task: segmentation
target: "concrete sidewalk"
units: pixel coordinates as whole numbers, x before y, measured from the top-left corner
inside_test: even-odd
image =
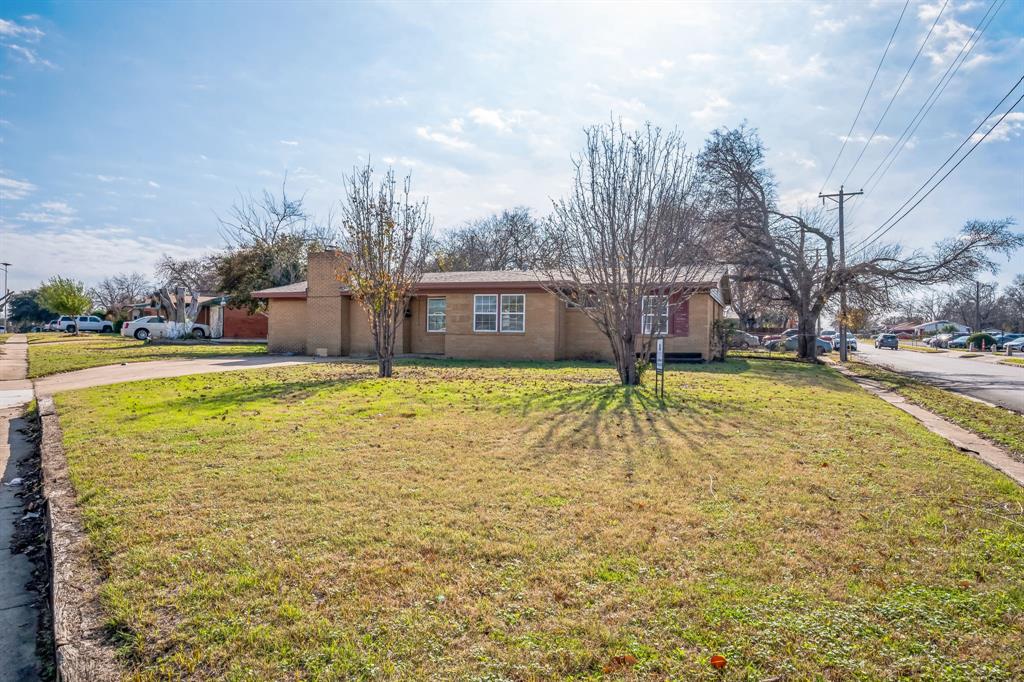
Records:
[[[16,524],[24,515],[24,507],[18,493],[24,488],[19,475],[20,464],[33,456],[33,445],[20,431],[28,425],[23,418],[24,405],[32,399],[32,385],[25,378],[27,370],[27,338],[23,335],[12,335],[5,344],[0,344],[0,472],[2,479],[0,486],[0,601],[0,679],[16,681],[39,680],[41,666],[36,654],[36,639],[39,617],[39,594],[30,587],[33,565],[27,555],[13,552]]]
[[[34,380],[35,393],[39,398],[51,396],[58,392],[111,384],[198,374],[263,368],[286,367],[325,361],[308,356],[261,356],[182,359],[178,360],[162,360],[97,367],[47,376]]]

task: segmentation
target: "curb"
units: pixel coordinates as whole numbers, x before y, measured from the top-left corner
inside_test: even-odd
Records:
[[[47,502],[46,525],[50,540],[51,594],[57,679],[62,682],[105,682],[120,679],[121,672],[105,627],[105,618],[99,606],[100,573],[93,563],[89,545],[70,480],[57,413],[52,398],[46,397],[37,400],[43,436],[40,443],[44,494]]]
[[[926,429],[944,438],[957,448],[1002,473],[1019,485],[1024,488],[1024,464],[1012,458],[1005,450],[985,439],[909,401],[901,395],[886,388],[876,381],[862,377],[837,364],[832,365],[838,372],[858,385],[866,391],[878,397],[887,403],[909,414],[919,421]]]

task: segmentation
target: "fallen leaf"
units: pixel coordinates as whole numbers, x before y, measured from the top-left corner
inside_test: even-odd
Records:
[[[715,668],[720,670],[725,668],[727,664],[726,660],[723,656],[719,655],[713,655],[710,660],[711,665]]]

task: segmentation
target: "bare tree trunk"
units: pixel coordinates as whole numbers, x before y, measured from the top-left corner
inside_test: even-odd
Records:
[[[816,361],[817,351],[817,339],[815,331],[816,323],[816,316],[812,311],[806,310],[801,310],[798,318],[799,350],[799,356],[812,361]]]
[[[626,335],[617,335],[610,338],[614,361],[621,385],[639,385],[639,377],[636,367],[636,359],[635,338],[631,335],[627,338],[622,337]]]

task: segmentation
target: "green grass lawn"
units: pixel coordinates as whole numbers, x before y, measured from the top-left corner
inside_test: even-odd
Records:
[[[44,341],[30,341],[28,347],[29,374],[30,378],[104,365],[155,360],[257,354],[267,353],[265,344],[230,344],[206,342],[145,342],[120,336],[84,334],[72,340],[60,343]],[[58,339],[56,334],[45,335]]]
[[[1006,409],[991,406],[956,394],[904,375],[868,363],[850,362],[845,366],[860,375],[880,382],[911,401],[939,415],[1004,447],[1018,460],[1024,461],[1024,417]]]
[[[664,404],[647,392],[622,389],[608,366],[399,363],[394,380],[378,380],[366,364],[335,363],[177,378],[95,388],[57,395],[71,475],[105,582],[101,602],[132,679],[472,679],[477,680],[610,679],[1020,679],[1024,674],[1024,530],[1021,489],[825,366],[739,359],[722,364],[670,368]],[[713,653],[729,660],[721,673],[708,664]]]
[[[1004,365],[1005,364],[1020,366],[1024,366],[1024,358],[1019,358],[1009,357],[1001,361]]]

